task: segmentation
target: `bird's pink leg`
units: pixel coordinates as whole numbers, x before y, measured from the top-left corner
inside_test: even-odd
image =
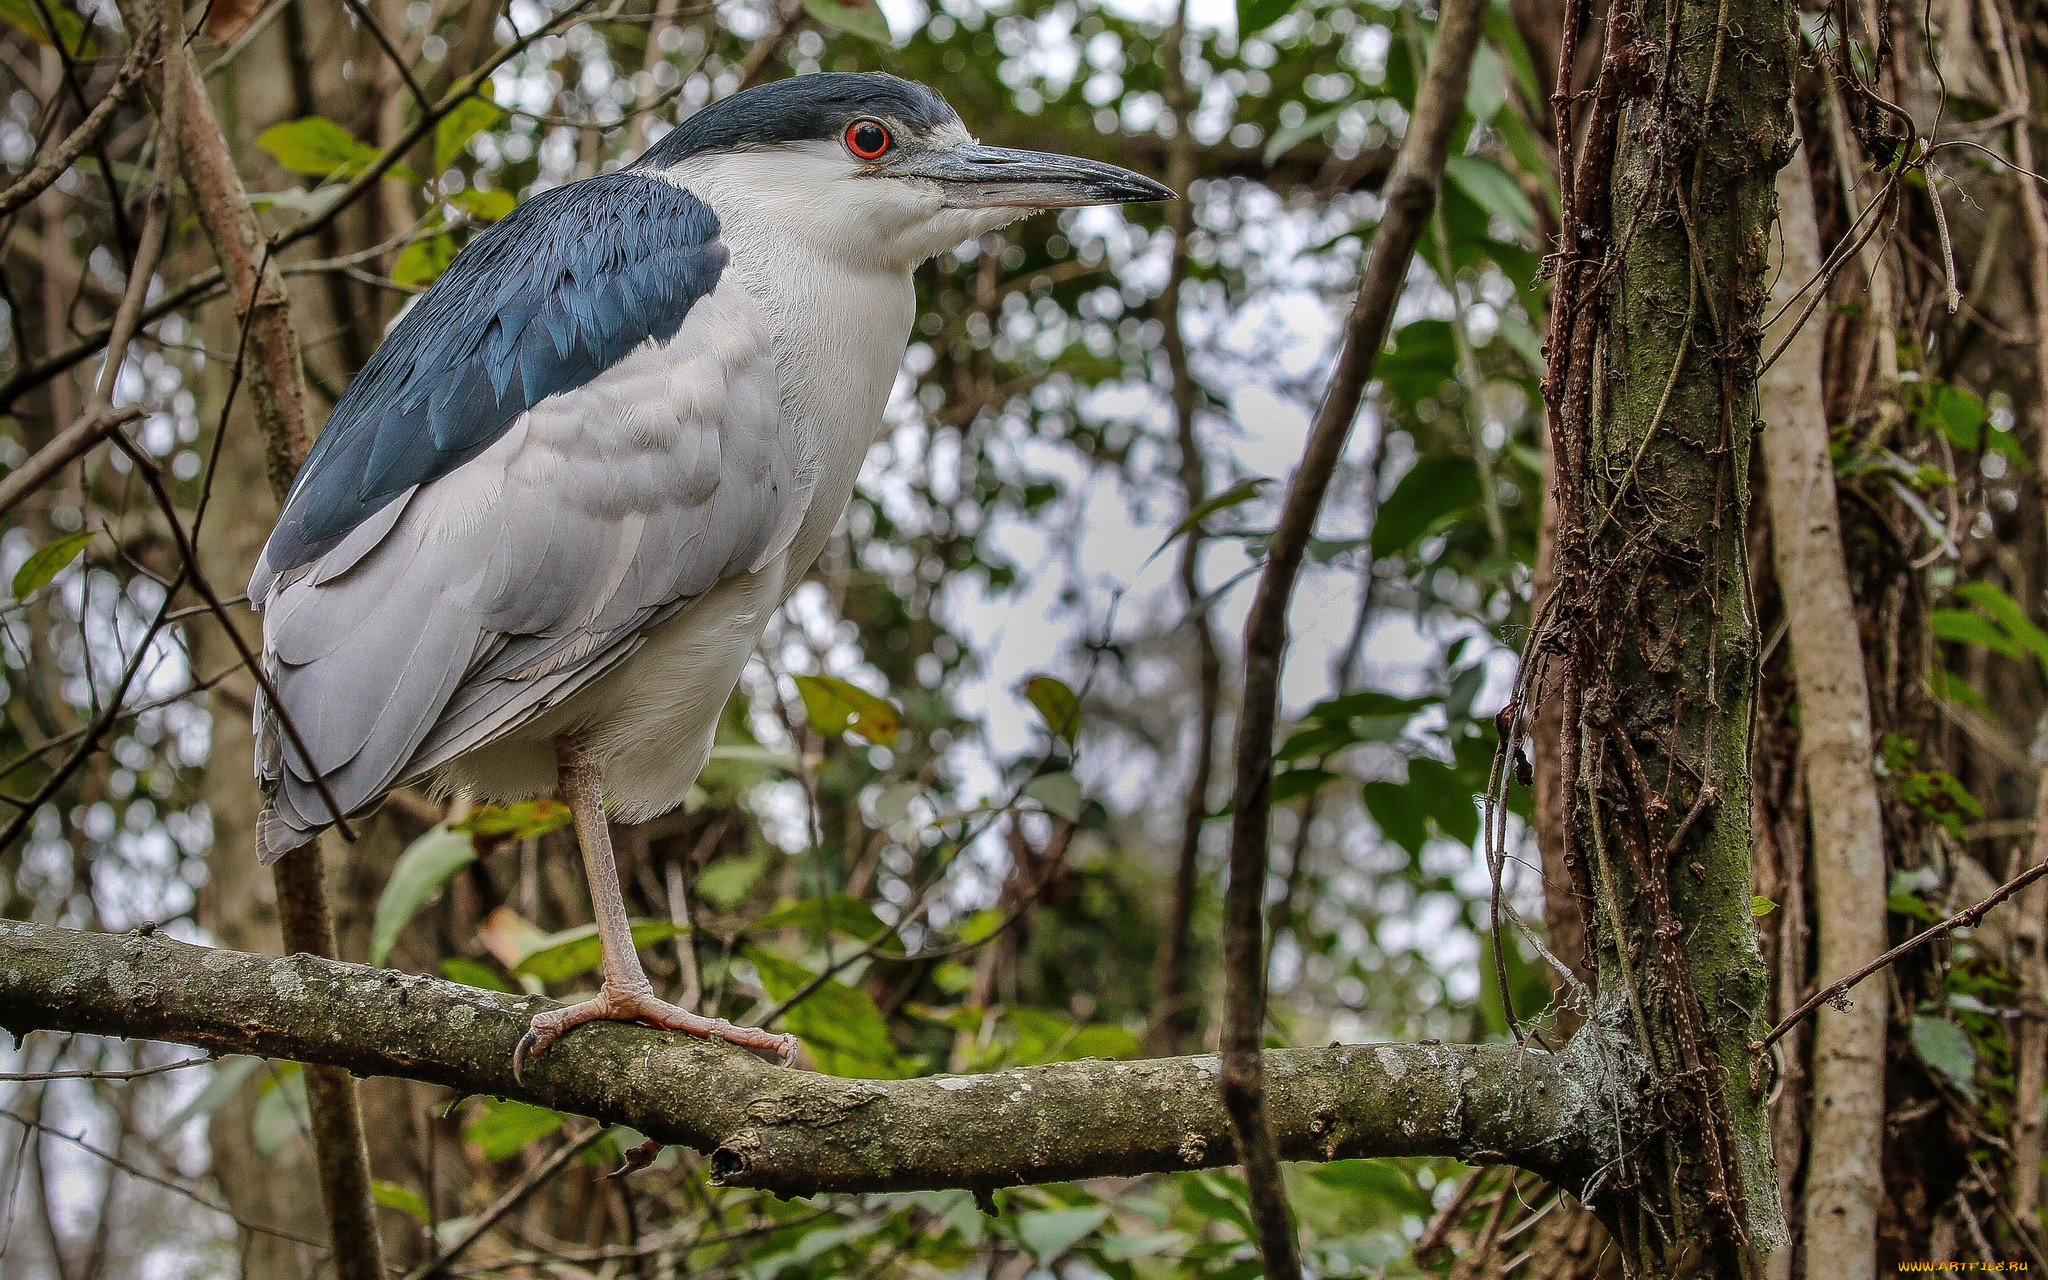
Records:
[[[799,1047],[796,1037],[735,1025],[723,1019],[707,1018],[658,999],[640,963],[630,932],[601,798],[601,768],[572,734],[556,739],[559,793],[571,810],[587,876],[602,949],[603,986],[597,998],[536,1015],[514,1053],[513,1065],[516,1079],[528,1058],[538,1056],[569,1030],[590,1021],[637,1021],[706,1038],[719,1038],[749,1049],[777,1055],[785,1066],[794,1063]]]

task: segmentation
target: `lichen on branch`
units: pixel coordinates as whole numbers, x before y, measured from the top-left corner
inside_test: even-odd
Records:
[[[632,1127],[663,1141],[709,1152],[721,1181],[788,1194],[977,1188],[1224,1166],[1236,1161],[1231,1125],[1218,1096],[1213,1055],[1137,1061],[1081,1060],[979,1075],[857,1081],[780,1068],[733,1047],[616,1023],[578,1029],[513,1080],[510,1052],[543,999],[494,993],[436,979],[300,955],[278,958],[193,946],[152,931],[111,935],[0,921],[0,1025],[18,1036],[34,1029],[160,1039],[222,1053],[248,1053],[436,1083],[470,1094],[504,1096]],[[1266,1061],[1272,1122],[1283,1158],[1301,1160],[1426,1155],[1518,1164],[1577,1186],[1611,1158],[1615,1102],[1631,1083],[1609,1077],[1615,1045],[1585,1034],[1561,1054],[1515,1045],[1378,1044],[1272,1051]]]

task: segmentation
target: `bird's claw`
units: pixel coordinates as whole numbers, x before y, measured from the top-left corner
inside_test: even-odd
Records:
[[[512,1066],[515,1082],[523,1084],[523,1067],[529,1058],[537,1058],[558,1038],[553,1033],[543,1036],[538,1026],[531,1025],[522,1035],[512,1055]]]
[[[523,1070],[528,1061],[539,1056],[568,1031],[590,1021],[639,1022],[662,1029],[683,1031],[705,1039],[719,1039],[753,1051],[774,1054],[783,1067],[795,1067],[802,1045],[794,1034],[772,1034],[764,1030],[736,1025],[725,1019],[704,1017],[658,999],[649,992],[605,990],[595,998],[535,1015],[515,1048],[512,1063],[515,1081],[523,1084]]]

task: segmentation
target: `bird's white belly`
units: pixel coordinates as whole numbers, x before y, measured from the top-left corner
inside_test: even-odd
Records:
[[[723,708],[784,594],[788,557],[779,556],[758,571],[722,581],[652,630],[629,657],[576,695],[511,732],[454,760],[440,772],[440,786],[461,790],[478,800],[503,801],[547,793],[555,787],[555,738],[576,732],[602,764],[608,807],[621,822],[642,821],[678,806],[705,764]]]
[[[650,631],[637,649],[618,666],[553,708],[438,769],[438,786],[500,802],[549,792],[555,785],[554,739],[565,731],[580,734],[601,763],[609,810],[621,821],[644,821],[679,805],[706,761],[721,713],[772,616],[815,559],[844,511],[860,467],[878,429],[914,315],[914,295],[907,275],[895,279],[821,265],[783,277],[804,282],[794,297],[768,297],[749,282],[773,329],[785,414],[798,425],[810,502],[784,551],[753,572],[722,580]]]

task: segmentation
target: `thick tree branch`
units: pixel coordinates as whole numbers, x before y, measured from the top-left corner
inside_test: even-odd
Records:
[[[1293,1230],[1284,1201],[1263,1099],[1261,1040],[1264,1022],[1266,957],[1262,916],[1268,865],[1273,744],[1290,599],[1321,505],[1346,443],[1403,287],[1416,243],[1434,210],[1451,132],[1462,112],[1473,53],[1485,12],[1483,0],[1444,0],[1434,48],[1394,170],[1385,190],[1386,204],[1332,378],[1284,502],[1246,626],[1243,706],[1236,742],[1234,800],[1225,912],[1225,1011],[1221,1089],[1242,1147],[1266,1275],[1273,1280],[1300,1275]]]
[[[710,1152],[720,1180],[786,1194],[970,1188],[1221,1166],[1237,1161],[1231,1126],[1217,1095],[1215,1057],[1061,1063],[978,1076],[889,1081],[848,1080],[783,1069],[732,1047],[618,1023],[578,1029],[514,1081],[510,1052],[543,1000],[492,993],[440,980],[297,955],[283,959],[191,946],[154,931],[111,935],[0,921],[0,1027],[162,1039],[222,1053],[250,1053],[446,1085],[466,1093],[503,1096],[631,1126],[659,1140]],[[1307,1160],[1423,1154],[1516,1164],[1562,1180],[1580,1180],[1611,1158],[1612,1098],[1623,1097],[1631,1081],[1606,1082],[1600,1062],[1629,1060],[1589,1031],[1561,1055],[1512,1045],[1361,1045],[1268,1052],[1268,1108],[1281,1157]]]

